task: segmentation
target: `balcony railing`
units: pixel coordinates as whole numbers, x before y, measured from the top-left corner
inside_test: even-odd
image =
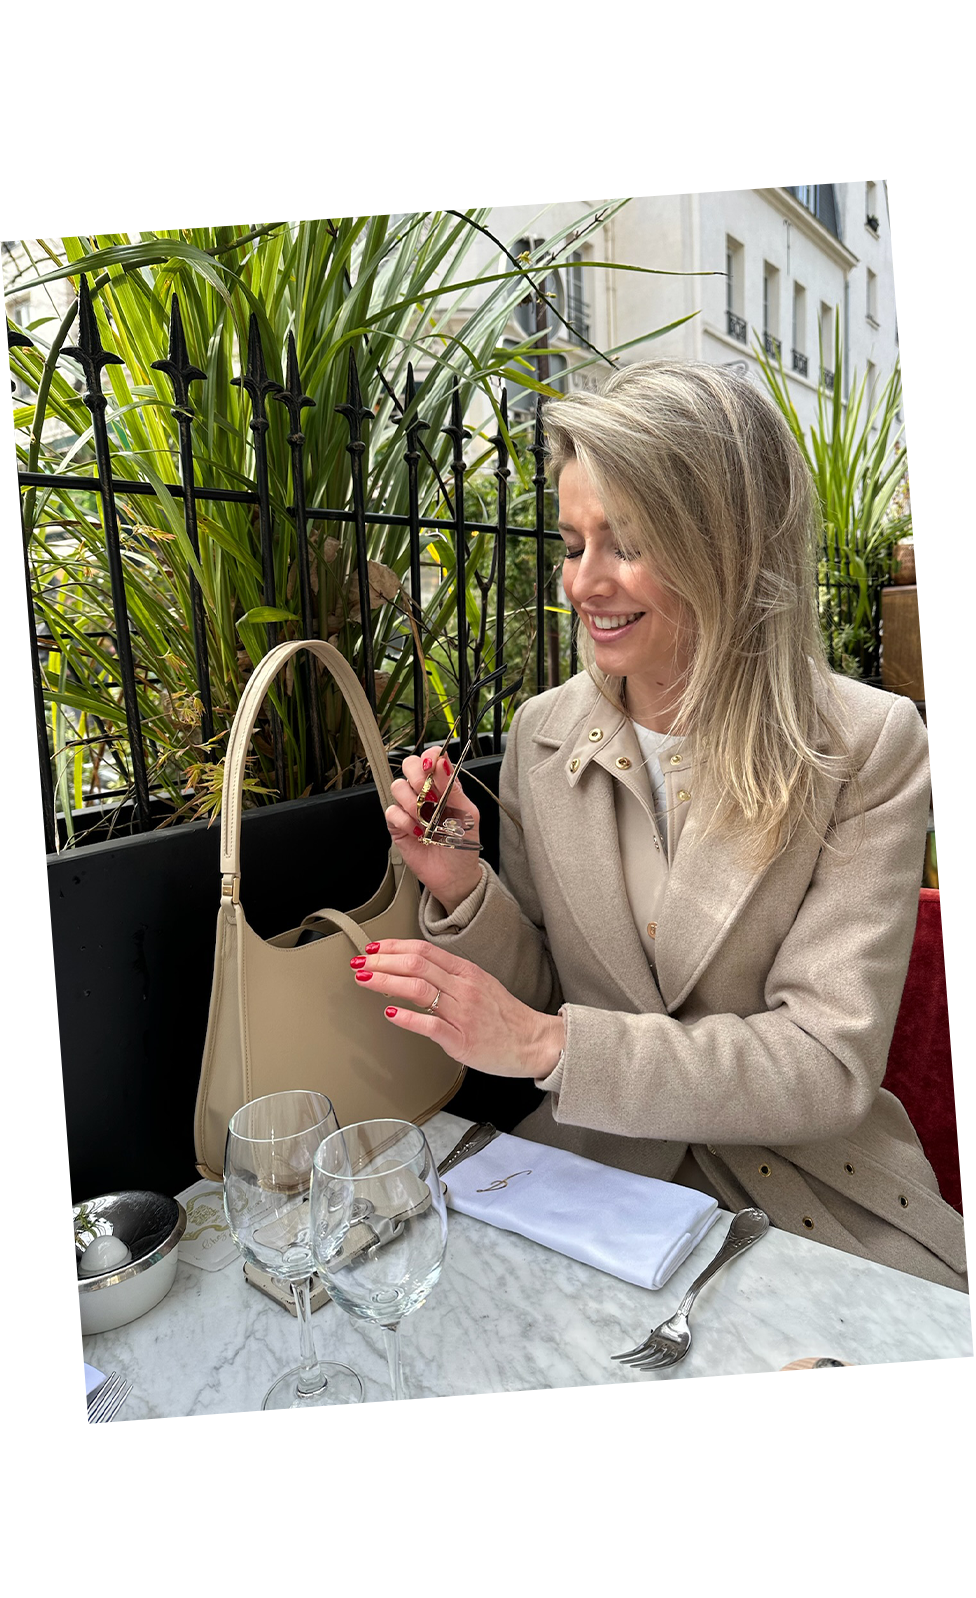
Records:
[[[794,348],[792,351],[792,369],[800,375],[807,376],[808,372],[808,360],[807,356]]]
[[[743,343],[747,342],[747,323],[745,319],[738,316],[731,310],[727,310],[727,331],[729,336]]]
[[[833,392],[834,384],[834,371],[821,365],[820,372],[821,385],[829,392]]]
[[[766,353],[779,361],[781,358],[781,341],[776,337],[767,331],[764,334],[764,345]]]

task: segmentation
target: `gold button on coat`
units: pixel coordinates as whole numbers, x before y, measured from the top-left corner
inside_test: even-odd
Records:
[[[675,765],[680,764],[682,758],[680,754],[672,754],[670,758],[670,764]]]
[[[569,764],[569,768],[570,772],[575,773],[578,769],[580,765],[580,761],[579,758],[573,758]]]
[[[630,769],[631,765],[630,759],[624,756],[619,756],[615,761],[616,767],[622,770],[626,770]]]
[[[657,924],[656,922],[649,922],[647,925],[647,933],[650,938],[656,938]]]
[[[677,798],[679,802],[688,802],[691,798],[691,794],[682,788],[678,793]]]
[[[590,730],[588,735],[589,741],[594,742],[600,741],[603,736],[603,731],[598,728]]]

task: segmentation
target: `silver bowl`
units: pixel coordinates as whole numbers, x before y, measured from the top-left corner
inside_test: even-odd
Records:
[[[132,1259],[122,1266],[78,1280],[82,1332],[86,1336],[121,1326],[148,1312],[165,1297],[175,1277],[179,1243],[187,1224],[186,1212],[178,1200],[150,1191],[136,1190],[103,1196],[74,1206],[73,1215],[77,1258],[96,1236],[115,1235],[128,1247]]]

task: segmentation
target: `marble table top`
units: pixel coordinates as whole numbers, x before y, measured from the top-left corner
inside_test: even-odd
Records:
[[[730,1217],[721,1218],[661,1291],[638,1288],[516,1236],[450,1210],[446,1265],[426,1305],[401,1324],[402,1363],[407,1397],[483,1394],[774,1371],[801,1357],[829,1357],[858,1365],[972,1356],[970,1297],[775,1229],[706,1287],[692,1315],[693,1347],[683,1362],[663,1372],[643,1373],[612,1363],[610,1355],[633,1346],[675,1309],[683,1293],[720,1245]],[[134,1384],[118,1420],[256,1411],[274,1378],[297,1363],[298,1329],[293,1316],[246,1283],[238,1258],[219,1271],[206,1271],[181,1260],[168,1297],[145,1316],[121,1328],[82,1339],[86,1361],[104,1373],[118,1370]],[[319,1355],[352,1366],[363,1379],[366,1402],[390,1398],[382,1333],[326,1304],[312,1316]],[[436,1160],[442,1160],[469,1123],[441,1111],[425,1128]]]

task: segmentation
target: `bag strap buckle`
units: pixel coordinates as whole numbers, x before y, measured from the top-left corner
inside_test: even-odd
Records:
[[[221,906],[239,904],[240,884],[240,877],[232,874],[223,874],[221,881]]]

